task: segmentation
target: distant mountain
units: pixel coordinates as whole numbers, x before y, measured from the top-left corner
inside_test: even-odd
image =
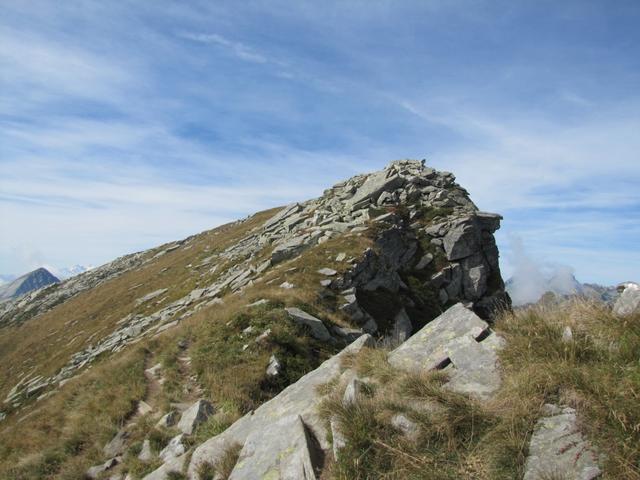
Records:
[[[12,275],[0,274],[0,285],[2,285],[12,281],[15,280],[16,276],[14,275]]]
[[[23,295],[31,291],[44,287],[53,283],[58,283],[60,280],[44,268],[39,268],[22,276],[21,276],[10,282],[0,286],[0,301],[5,300]]]
[[[618,295],[615,287],[611,286],[604,286],[596,284],[583,284],[576,279],[574,275],[564,270],[556,272],[549,276],[543,278],[539,277],[533,281],[527,278],[511,277],[505,283],[505,287],[512,299],[514,306],[526,305],[537,302],[546,294],[550,292],[559,297],[580,296],[599,300],[609,303],[613,302]]]
[[[76,265],[59,269],[55,272],[58,277],[63,280],[72,277],[90,270],[95,267],[91,265],[84,265],[76,264]]]

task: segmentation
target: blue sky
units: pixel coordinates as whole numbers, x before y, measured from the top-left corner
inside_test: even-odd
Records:
[[[514,264],[510,244],[518,238],[539,263],[571,265],[580,280],[608,283],[640,278],[640,4],[636,1],[348,1],[116,1],[3,1],[0,7],[0,273],[19,273],[42,264],[62,267],[80,263],[101,264],[118,256],[192,234],[266,208],[316,196],[326,187],[353,174],[380,169],[393,158],[425,158],[433,167],[454,172],[480,209],[500,212],[506,217],[498,237],[506,277]]]

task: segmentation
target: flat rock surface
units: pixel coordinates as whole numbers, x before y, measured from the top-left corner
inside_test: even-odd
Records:
[[[590,480],[599,477],[601,473],[598,463],[598,457],[595,451],[578,430],[575,410],[568,407],[561,408],[554,405],[545,405],[547,415],[539,420],[531,439],[529,447],[529,456],[526,462],[524,480],[540,480],[555,478],[566,480]]]
[[[450,380],[445,386],[451,390],[486,399],[501,386],[497,362],[497,351],[503,346],[503,341],[499,336],[489,332],[488,324],[460,303],[450,308],[389,354],[389,363],[396,368],[414,372],[429,371],[436,369],[447,369]]]

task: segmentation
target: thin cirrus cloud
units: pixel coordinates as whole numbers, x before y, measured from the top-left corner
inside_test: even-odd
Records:
[[[31,267],[28,258],[63,267],[79,263],[100,264],[122,254],[179,238],[255,211],[316,196],[330,184],[357,173],[377,169],[396,158],[424,158],[437,168],[453,171],[481,209],[501,212],[505,217],[498,239],[507,276],[513,270],[509,238],[517,234],[536,261],[571,265],[580,279],[613,283],[640,271],[638,216],[640,98],[635,87],[640,77],[637,3],[594,1],[544,5],[506,2],[322,2],[191,2],[189,6],[174,1],[109,3],[36,0],[29,4],[8,0],[0,26],[0,273],[19,273]],[[37,253],[16,255],[25,248]]]

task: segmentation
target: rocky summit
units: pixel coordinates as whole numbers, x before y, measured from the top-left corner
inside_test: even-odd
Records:
[[[558,388],[544,387],[556,397],[530,396],[534,402],[507,400],[530,352],[515,354],[511,350],[526,345],[574,352],[581,348],[584,326],[572,324],[541,328],[549,338],[541,343],[523,339],[540,319],[504,320],[500,331],[495,319],[510,318],[510,299],[504,288],[494,235],[503,217],[479,210],[451,173],[435,171],[422,161],[400,160],[375,173],[357,175],[326,190],[321,197],[275,209],[147,251],[143,251],[0,303],[0,478],[192,479],[447,478],[532,478],[557,471],[569,478],[596,478],[606,458],[581,430],[580,412]],[[474,456],[483,449],[479,439],[495,439],[523,404],[527,408],[516,445],[515,455],[485,463]],[[627,283],[622,288],[611,319],[634,318],[638,309],[637,284]],[[527,393],[526,380],[544,386],[537,370],[520,381]],[[565,431],[571,434],[571,446],[563,438]]]
[[[0,302],[8,300],[12,298],[19,297],[31,292],[59,282],[60,280],[44,268],[39,268],[19,277],[8,283],[0,286]]]

